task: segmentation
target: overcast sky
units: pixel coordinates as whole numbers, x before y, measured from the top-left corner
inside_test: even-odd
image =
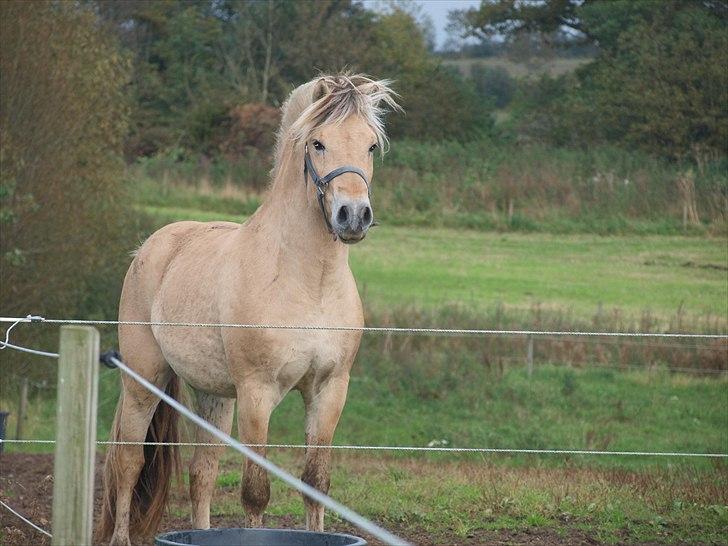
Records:
[[[415,0],[415,3],[421,5],[424,12],[430,16],[435,24],[437,49],[441,49],[446,39],[445,28],[447,24],[447,15],[449,11],[457,9],[465,9],[480,6],[480,0]]]
[[[480,6],[480,0],[411,0],[416,4],[422,7],[423,12],[429,16],[433,21],[436,33],[436,48],[441,49],[447,39],[445,28],[447,24],[447,15],[449,11],[457,9],[465,9]],[[368,9],[375,10],[380,9],[387,4],[378,0],[361,0]]]

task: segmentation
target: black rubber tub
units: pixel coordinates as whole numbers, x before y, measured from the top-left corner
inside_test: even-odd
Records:
[[[232,528],[228,529],[187,530],[164,533],[156,537],[155,546],[365,546],[368,542],[358,537],[346,534],[279,529],[261,529]]]

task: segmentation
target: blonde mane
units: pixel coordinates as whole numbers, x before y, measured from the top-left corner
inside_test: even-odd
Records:
[[[293,144],[307,140],[316,128],[331,124],[339,124],[352,115],[358,115],[364,118],[375,133],[381,152],[385,151],[388,141],[384,128],[383,117],[387,107],[398,112],[402,110],[396,101],[398,94],[392,90],[390,80],[374,80],[362,74],[353,74],[344,73],[335,75],[323,75],[295,89],[282,107],[282,121],[277,135],[276,152],[276,167],[280,164],[285,144]]]

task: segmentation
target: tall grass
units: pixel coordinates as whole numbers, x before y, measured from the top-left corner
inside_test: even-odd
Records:
[[[467,143],[450,142],[426,143],[405,140],[394,142],[390,152],[376,168],[373,190],[376,216],[386,223],[400,225],[422,225],[509,231],[545,231],[555,233],[725,234],[728,226],[728,164],[725,160],[693,168],[672,164],[637,153],[605,147],[588,150],[575,150],[481,140]],[[128,175],[132,182],[154,181],[157,187],[193,190],[191,199],[199,199],[197,209],[208,210],[211,190],[238,210],[255,209],[268,180],[269,161],[251,152],[237,161],[215,160],[185,157],[177,151],[141,161],[129,168]],[[695,180],[695,204],[700,222],[685,223],[683,218],[684,200],[677,182],[686,175]],[[155,198],[152,192],[142,192],[140,199]],[[155,197],[169,199],[164,190]]]
[[[366,375],[366,380],[385,386],[391,392],[414,392],[422,399],[439,398],[449,393],[474,403],[483,395],[483,385],[496,382],[512,369],[526,366],[527,336],[440,336],[409,334],[364,335],[358,358],[359,366],[355,373]],[[715,378],[728,378],[728,343],[725,339],[705,340],[687,340],[664,338],[625,339],[621,338],[562,336],[536,336],[533,342],[534,366],[557,365],[580,370],[593,369],[679,373],[689,373]],[[545,310],[538,306],[525,311],[510,309],[497,305],[485,311],[461,305],[450,305],[435,310],[411,307],[367,309],[367,324],[396,326],[517,330],[572,331],[637,331],[647,333],[662,332],[662,322],[646,312],[637,320],[625,317],[616,311],[609,313],[598,310],[589,321],[562,310]],[[704,316],[686,319],[679,309],[670,320],[669,331],[700,331],[706,333],[725,333],[724,324],[719,317]]]

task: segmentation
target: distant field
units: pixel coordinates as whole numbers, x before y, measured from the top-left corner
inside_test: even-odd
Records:
[[[538,303],[547,308],[569,309],[582,316],[592,316],[600,305],[609,310],[617,308],[629,315],[638,316],[645,310],[665,319],[679,311],[700,315],[709,314],[725,318],[728,301],[728,250],[725,239],[621,236],[607,237],[586,235],[558,236],[543,234],[505,234],[435,229],[383,227],[351,251],[352,266],[367,296],[375,301],[437,305],[450,302],[463,302],[481,307],[499,303],[524,309]]]
[[[490,58],[474,58],[447,60],[443,61],[446,65],[457,67],[460,72],[465,76],[469,76],[473,65],[480,64],[484,66],[493,68],[497,67],[501,67],[507,70],[510,75],[514,77],[523,77],[544,74],[548,74],[552,76],[556,76],[571,72],[577,69],[578,67],[591,61],[591,58],[556,58],[549,61],[535,60],[525,63],[517,63],[505,58],[494,57]]]
[[[728,301],[728,246],[723,238],[563,235],[480,232],[476,231],[383,226],[374,229],[365,241],[351,249],[351,263],[367,303],[375,307],[385,304],[436,306],[451,303],[461,303],[483,309],[499,303],[508,307],[526,309],[536,304],[548,309],[568,310],[581,318],[591,317],[600,306],[607,311],[618,309],[629,317],[639,318],[646,311],[666,322],[678,312],[695,316],[712,316],[725,326]],[[242,221],[242,216],[179,208],[144,207],[161,225],[169,221],[186,219]]]

